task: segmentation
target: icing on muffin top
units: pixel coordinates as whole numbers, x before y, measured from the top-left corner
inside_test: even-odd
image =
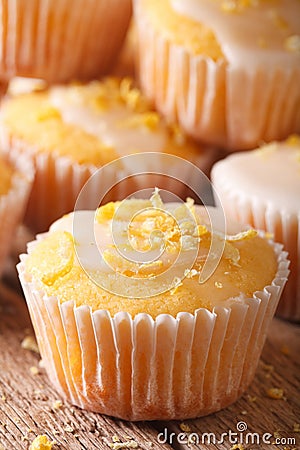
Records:
[[[13,174],[14,172],[12,167],[3,159],[2,159],[0,155],[0,195],[6,195],[9,191],[12,185],[12,180]]]
[[[176,12],[188,17],[193,20],[210,27],[217,38],[226,59],[233,67],[254,67],[269,65],[296,67],[300,68],[300,0],[175,0],[171,0],[171,4]]]
[[[181,311],[193,313],[197,308],[204,307],[212,311],[214,306],[228,304],[252,296],[254,292],[271,283],[275,276],[277,265],[276,256],[271,245],[252,229],[234,236],[217,236],[224,246],[223,254],[213,274],[203,283],[199,283],[199,275],[208,255],[212,240],[212,232],[204,219],[203,208],[194,206],[190,200],[187,204],[163,204],[156,191],[150,200],[127,200],[123,202],[110,203],[99,208],[96,212],[88,211],[78,211],[64,217],[53,224],[48,234],[30,250],[25,263],[28,278],[33,280],[49,295],[55,295],[62,302],[73,300],[77,306],[88,305],[94,310],[107,309],[112,314],[125,310],[133,316],[143,312],[155,317],[163,312],[174,316]],[[87,228],[92,222],[95,242]],[[171,269],[172,282],[163,276]],[[159,294],[153,294],[156,284],[161,289]],[[137,254],[142,257],[141,261],[131,257]]]
[[[20,139],[30,145],[34,151],[54,152],[61,156],[65,156],[81,164],[92,164],[99,167],[122,156],[139,152],[164,152],[193,159],[198,158],[201,153],[201,148],[186,137],[176,125],[169,125],[153,110],[148,102],[138,89],[134,87],[131,80],[127,78],[121,80],[113,78],[108,78],[103,81],[95,81],[88,84],[75,84],[51,88],[47,91],[28,94],[9,99],[4,106],[2,116],[6,128],[16,139]]]
[[[263,146],[256,150],[249,152],[244,152],[233,154],[216,164],[213,170],[215,177],[222,177],[226,185],[230,189],[237,190],[241,195],[244,193],[249,197],[262,201],[268,205],[289,213],[300,214],[300,137],[296,135],[292,135],[286,141],[280,142],[273,142]]]

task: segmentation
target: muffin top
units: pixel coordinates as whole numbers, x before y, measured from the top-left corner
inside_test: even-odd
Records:
[[[157,5],[164,2],[145,0],[148,8],[152,11],[152,18],[155,17],[155,7],[159,11],[168,8],[169,17],[164,28],[161,15],[155,18],[155,22],[160,29],[164,29],[178,44],[183,44],[194,53],[204,55],[216,60],[222,57],[234,67],[256,67],[270,65],[299,67],[300,61],[300,4],[298,0],[190,0],[183,1],[179,0],[169,0],[169,6]],[[184,28],[184,37],[178,37],[181,32],[181,28]],[[184,17],[183,26],[178,25]]]
[[[131,199],[104,205],[96,211],[78,211],[63,217],[52,225],[49,232],[40,240],[29,247],[29,255],[25,260],[25,270],[28,281],[32,281],[50,296],[57,296],[60,302],[71,300],[78,306],[87,304],[92,310],[105,309],[113,315],[120,311],[125,311],[134,316],[139,313],[148,313],[154,318],[164,312],[173,316],[182,311],[194,313],[196,309],[203,307],[211,310],[218,305],[227,305],[244,300],[271,283],[277,271],[277,259],[273,248],[265,238],[259,236],[255,230],[248,230],[237,235],[225,236],[211,230],[203,212],[206,208],[195,206],[191,200],[182,204],[163,204],[156,190],[150,200]],[[208,256],[215,266],[206,281],[200,280],[201,272],[205,265]],[[213,240],[218,243],[221,252],[218,260],[216,248],[210,252]]]
[[[233,154],[215,164],[212,171],[213,179],[221,181],[222,185],[231,192],[235,192],[248,198],[252,198],[283,211],[296,214],[300,214],[300,201],[299,197],[300,189],[300,137],[296,135],[291,135],[288,139],[282,142],[274,142],[263,146],[255,151],[247,152],[242,152]]]
[[[127,78],[121,80],[114,78],[108,78],[103,81],[95,81],[88,84],[75,84],[50,88],[48,91],[30,93],[8,99],[3,106],[2,119],[6,132],[15,139],[23,142],[34,152],[54,152],[58,155],[67,157],[75,162],[99,167],[122,156],[145,151],[170,153],[193,160],[201,155],[201,148],[186,137],[176,125],[167,125],[161,117],[154,111],[138,89],[134,87],[131,80]]]
[[[0,154],[0,195],[6,195],[9,191],[12,185],[12,180],[14,172],[14,171],[10,164],[4,159],[3,159]]]

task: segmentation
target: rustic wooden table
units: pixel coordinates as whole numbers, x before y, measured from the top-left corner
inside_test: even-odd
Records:
[[[299,388],[300,366],[299,349],[300,327],[274,319],[263,353],[254,382],[240,400],[225,410],[207,417],[183,422],[149,422],[131,423],[84,411],[72,406],[59,397],[50,385],[46,375],[39,365],[39,354],[21,347],[24,338],[33,334],[24,300],[21,295],[8,288],[2,283],[0,287],[0,450],[27,450],[34,438],[40,434],[45,434],[56,443],[52,450],[81,450],[134,448],[149,449],[229,449],[234,446],[236,435],[226,436],[223,443],[217,443],[222,433],[239,431],[245,442],[247,433],[249,442],[235,448],[254,449],[293,449],[300,448],[300,407]],[[284,392],[282,399],[270,399],[266,393],[269,388],[282,388]],[[203,433],[215,433],[209,438]],[[166,432],[169,438],[167,443],[165,438]]]

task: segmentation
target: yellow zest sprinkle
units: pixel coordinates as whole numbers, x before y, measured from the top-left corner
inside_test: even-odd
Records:
[[[204,225],[199,225],[197,226],[198,236],[200,237],[205,235],[209,233],[209,232],[206,226]]]
[[[39,354],[40,353],[39,350],[36,340],[33,336],[26,336],[21,343],[21,347],[24,349],[32,351]]]
[[[62,402],[61,400],[57,400],[52,403],[52,408],[53,410],[57,410],[61,408],[62,406]]]
[[[221,10],[226,13],[237,13],[242,11],[247,8],[257,6],[258,2],[257,0],[224,0],[221,4]]]
[[[238,266],[239,261],[240,259],[240,255],[239,250],[230,243],[227,241],[225,241],[224,253],[223,254],[224,258],[230,260],[233,265]]]
[[[34,366],[30,367],[30,373],[34,376],[39,374],[39,370],[38,367]]]
[[[164,209],[164,205],[162,200],[159,194],[160,189],[156,187],[150,199],[150,201],[153,207],[156,208]]]
[[[284,393],[283,389],[277,388],[271,388],[267,390],[266,393],[269,398],[276,399],[282,399],[284,394]]]
[[[231,450],[244,450],[244,448],[242,444],[237,444],[233,445],[230,449]]]
[[[293,134],[289,136],[286,141],[286,144],[292,147],[300,147],[300,136],[296,134]]]
[[[31,444],[29,450],[52,450],[53,446],[56,443],[53,441],[51,442],[46,435],[38,435]]]
[[[199,271],[198,271],[195,269],[186,269],[184,273],[184,277],[188,278],[189,279],[193,278],[194,276],[199,275]]]
[[[174,295],[177,291],[179,287],[183,285],[183,284],[180,278],[176,277],[175,277],[172,284],[173,286],[173,287],[170,291],[171,295]]]
[[[296,53],[300,53],[300,35],[292,35],[285,39],[284,44],[286,50],[290,52]]]
[[[119,450],[129,448],[138,448],[138,444],[136,441],[132,440],[124,442],[117,442],[109,443],[108,441],[107,445],[113,450]]]
[[[66,275],[72,269],[74,260],[74,244],[72,235],[68,232],[56,231],[50,235],[47,239],[39,242],[31,254],[29,259],[26,261],[27,270],[37,276],[41,281],[43,283],[49,286],[53,285],[57,279]]]
[[[189,425],[184,423],[180,423],[180,425],[179,426],[182,431],[187,433],[192,431],[191,430],[191,429]]]
[[[125,78],[121,80],[119,90],[121,99],[131,110],[141,112],[147,110],[149,106],[148,103],[141,93],[137,88],[133,87],[133,80],[130,78]]]
[[[147,263],[135,263],[127,260],[121,256],[108,250],[105,250],[102,255],[105,262],[114,270],[127,276],[136,276],[147,277],[152,276],[154,271],[156,274],[160,273],[163,266],[162,260],[159,260]]]
[[[230,236],[229,234],[226,238],[226,240],[229,242],[240,241],[253,238],[254,237],[258,235],[257,231],[253,229],[249,229],[249,230],[242,232],[239,233],[235,235]]]
[[[45,108],[38,114],[37,119],[39,121],[45,121],[51,119],[61,119],[61,115],[59,111],[56,108],[49,106]]]
[[[223,284],[221,282],[217,282],[216,280],[215,285],[215,287],[219,289],[223,288]]]
[[[110,202],[106,204],[97,209],[95,217],[96,221],[100,224],[101,224],[113,219],[116,210],[120,202]]]
[[[160,118],[157,112],[151,111],[150,112],[146,112],[138,114],[136,114],[121,122],[120,125],[121,127],[130,128],[134,128],[138,127],[143,126],[147,128],[152,131],[156,130],[159,124],[160,120]]]

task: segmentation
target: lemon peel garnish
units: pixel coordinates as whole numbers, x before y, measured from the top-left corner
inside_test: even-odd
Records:
[[[237,235],[227,235],[226,238],[227,241],[230,242],[243,241],[241,240],[251,239],[257,236],[258,232],[257,231],[253,229],[250,229],[245,231],[235,234]]]
[[[57,231],[52,233],[45,239],[39,242],[27,259],[26,264],[27,270],[39,279],[44,284],[48,286],[52,286],[58,278],[63,277],[70,272],[73,266],[75,253],[74,250],[74,242],[73,237],[70,233],[63,231]]]

